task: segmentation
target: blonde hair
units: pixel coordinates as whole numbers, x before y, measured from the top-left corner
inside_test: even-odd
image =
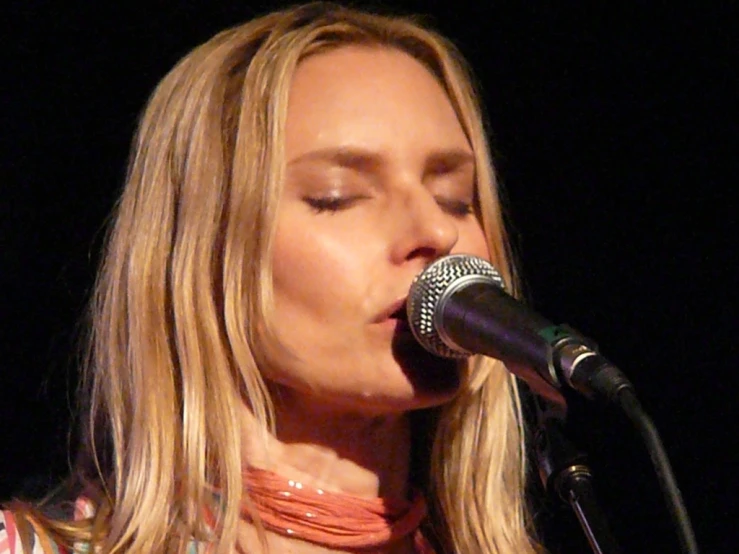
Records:
[[[235,543],[240,506],[243,500],[240,412],[245,402],[262,428],[273,429],[271,400],[258,370],[265,355],[271,300],[270,248],[283,171],[283,141],[289,85],[296,66],[304,57],[352,43],[400,49],[424,64],[444,87],[476,154],[479,213],[492,257],[514,294],[518,290],[479,103],[463,59],[450,42],[411,19],[370,14],[330,4],[316,3],[267,15],[219,34],[183,58],[156,88],[143,115],[132,152],[127,183],[117,207],[92,303],[90,378],[89,458],[97,468],[83,475],[98,511],[92,520],[71,524],[46,519],[45,524],[56,538],[68,544],[90,539],[104,552],[182,552],[191,538],[211,541],[215,552],[230,552]],[[515,381],[497,360],[472,359],[462,394],[437,412],[431,460],[427,465],[432,532],[446,552],[534,553],[524,501],[525,460],[521,413]],[[214,484],[219,488],[218,521],[213,530],[206,523],[202,507],[212,505]]]

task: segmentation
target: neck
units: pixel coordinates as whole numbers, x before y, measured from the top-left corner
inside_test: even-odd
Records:
[[[284,390],[274,396],[280,400],[276,404],[276,433],[267,435],[255,432],[250,414],[246,417],[245,436],[245,460],[252,466],[270,471],[313,488],[365,498],[407,498],[410,454],[410,423],[406,414],[366,415],[314,406],[322,403],[314,403],[309,406],[292,398]],[[266,537],[271,551],[290,552],[297,554],[322,554],[343,552],[267,532]],[[414,552],[411,536],[385,548],[378,549],[377,553],[402,554]],[[255,545],[260,542],[254,526],[243,521],[239,533],[239,543]]]
[[[280,391],[276,405],[276,433],[261,440],[255,438],[258,434],[248,432],[246,458],[251,465],[267,470],[314,487],[364,498],[388,497],[393,498],[407,498],[410,450],[410,423],[406,414],[371,415],[354,413],[327,407],[318,402],[308,404],[292,397],[284,391]]]

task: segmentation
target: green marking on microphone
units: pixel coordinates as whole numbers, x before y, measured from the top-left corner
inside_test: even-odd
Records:
[[[561,325],[553,325],[542,329],[537,332],[543,338],[550,344],[552,344],[564,337],[570,336],[572,334],[570,330]]]

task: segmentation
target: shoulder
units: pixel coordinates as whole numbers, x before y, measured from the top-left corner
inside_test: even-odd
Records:
[[[24,524],[19,525],[18,519],[14,512],[7,510],[0,510],[0,554],[21,554],[25,552],[29,554],[42,554],[43,551],[37,536],[35,532],[25,533]],[[30,551],[23,550],[21,535],[27,535],[27,544],[31,547]]]
[[[15,548],[11,548],[11,541],[14,545],[15,533],[15,528],[14,521],[11,513],[4,510],[0,510],[0,554],[8,554],[15,552]]]
[[[67,554],[72,551],[64,548],[52,541],[47,532],[42,529],[31,518],[25,517],[13,510],[0,509],[0,554]],[[94,505],[88,500],[84,498],[78,498],[74,504],[72,517],[63,517],[69,513],[65,510],[61,510],[56,514],[47,514],[62,520],[74,520],[87,519],[93,517],[95,513]],[[188,545],[187,554],[200,554],[206,551],[206,546],[193,540]],[[83,542],[75,542],[74,552],[86,553],[90,550],[89,545]]]
[[[23,515],[24,510],[17,511],[10,509],[1,509],[0,514],[0,554],[63,554],[67,551],[52,541],[48,533],[42,529],[32,516]],[[80,497],[74,504],[73,508],[69,510],[58,508],[49,511],[46,516],[62,521],[90,517],[93,512],[90,502]]]

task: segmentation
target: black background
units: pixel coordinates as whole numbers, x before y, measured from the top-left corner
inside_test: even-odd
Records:
[[[597,340],[603,352],[629,375],[662,434],[703,552],[735,552],[739,453],[735,376],[739,359],[734,337],[737,303],[736,218],[737,119],[734,106],[739,93],[739,10],[727,4],[705,3],[691,9],[654,1],[649,8],[626,2],[577,4],[505,2],[443,3],[402,1],[389,4],[398,11],[428,13],[431,23],[459,44],[479,76],[500,172],[508,195],[528,287],[536,309],[553,320],[571,324]],[[28,2],[5,8],[2,55],[2,161],[0,165],[0,395],[0,498],[64,473],[75,382],[75,338],[94,274],[105,220],[122,184],[128,148],[138,114],[154,86],[180,57],[218,31],[282,4],[274,2],[211,2],[198,1],[136,3]],[[620,415],[575,398],[571,400],[571,435],[590,455],[599,496],[617,537],[628,553],[679,551],[646,451]],[[541,519],[551,550],[574,553],[590,551],[568,509],[547,505]]]

